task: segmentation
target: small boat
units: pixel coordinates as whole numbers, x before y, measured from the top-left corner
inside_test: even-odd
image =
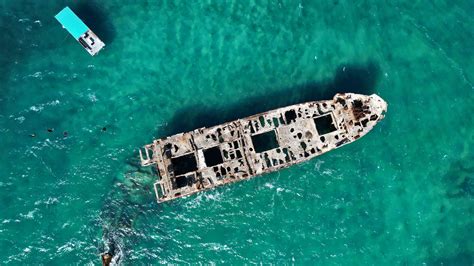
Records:
[[[105,47],[105,44],[97,37],[95,33],[90,30],[87,26],[69,7],[66,7],[58,13],[55,17],[70,34],[82,45],[89,54],[93,56],[97,54],[102,49]]]
[[[352,142],[367,134],[383,118],[388,104],[381,98],[373,93],[371,96],[349,93],[336,94],[332,100],[315,101],[293,105],[269,111],[208,128],[200,128],[193,131],[158,139],[140,149],[141,166],[152,165],[158,169],[159,176],[155,186],[155,191],[158,202],[163,202],[226,184],[247,179],[312,159],[317,156]]]

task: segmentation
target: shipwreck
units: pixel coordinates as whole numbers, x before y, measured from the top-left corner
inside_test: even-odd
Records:
[[[155,166],[160,176],[154,186],[158,203],[185,196],[226,184],[248,179],[266,173],[272,172],[313,158],[324,153],[352,142],[367,134],[383,117],[387,109],[387,103],[381,98],[373,93],[371,96],[349,93],[335,95],[332,100],[314,101],[288,106],[207,128],[200,128],[192,131],[158,139],[140,149],[141,166]]]

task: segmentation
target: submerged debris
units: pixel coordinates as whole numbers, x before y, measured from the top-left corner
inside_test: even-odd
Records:
[[[141,163],[143,166],[156,165],[160,176],[154,187],[158,202],[166,201],[232,182],[243,180],[311,159],[321,154],[356,140],[370,131],[376,123],[382,119],[387,108],[387,103],[375,94],[370,96],[349,93],[338,94],[331,100],[310,102],[288,106],[208,128],[200,128],[190,132],[182,133],[156,140],[151,144],[145,146],[144,151],[140,150]]]
[[[102,260],[102,264],[103,266],[107,266],[111,264],[113,256],[113,255],[109,253],[105,253],[101,255]]]

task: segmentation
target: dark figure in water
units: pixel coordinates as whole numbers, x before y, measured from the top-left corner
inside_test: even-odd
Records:
[[[49,132],[53,132],[55,130],[52,128],[48,128],[47,131]]]
[[[107,253],[102,254],[102,265],[105,266],[109,266],[112,260],[113,256],[113,255],[107,252]]]
[[[117,239],[120,243],[121,241],[122,240],[116,238],[117,236],[116,234],[104,228],[104,241],[105,247],[104,245],[105,250],[101,253],[102,266],[108,266],[111,264],[116,264],[120,265],[122,252],[121,249],[120,244],[116,244]],[[118,236],[119,237],[124,237],[124,235],[120,235],[122,236]]]

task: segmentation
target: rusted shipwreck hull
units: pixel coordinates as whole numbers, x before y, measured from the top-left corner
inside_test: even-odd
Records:
[[[375,94],[369,96],[349,93],[335,95],[332,100],[308,102],[284,107],[208,128],[200,128],[193,131],[155,140],[140,150],[141,163],[143,166],[154,165],[160,174],[155,186],[155,190],[158,202],[163,202],[225,184],[247,179],[261,174],[270,172],[302,162],[349,143],[365,135],[383,118],[387,108],[386,102]]]

